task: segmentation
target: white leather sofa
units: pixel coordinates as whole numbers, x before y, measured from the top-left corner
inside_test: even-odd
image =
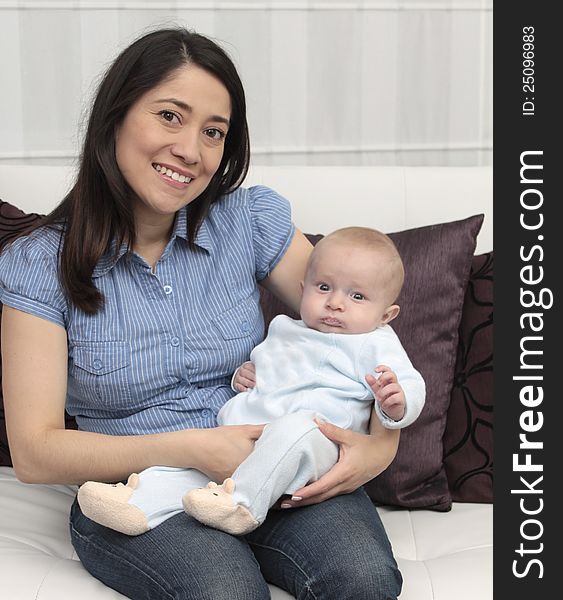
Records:
[[[338,227],[354,224],[374,226],[387,232],[463,218],[476,213],[485,213],[485,222],[479,235],[476,253],[492,250],[492,170],[486,167],[453,168],[417,167],[331,167],[255,167],[249,175],[248,184],[263,183],[279,191],[291,200],[296,224],[307,233],[326,233]],[[68,512],[77,489],[67,486],[21,484],[11,468],[0,467],[0,598],[7,600],[117,599],[123,597],[91,577],[81,565],[71,545],[68,528]],[[448,513],[387,507],[379,509],[404,578],[404,585],[400,600],[492,600],[492,504],[455,503]],[[0,197],[28,212],[46,213],[61,198],[72,177],[72,169],[63,167],[0,165]],[[277,600],[290,599],[289,595],[272,586],[272,599]]]

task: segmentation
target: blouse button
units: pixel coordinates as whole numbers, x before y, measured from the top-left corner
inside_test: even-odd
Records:
[[[170,342],[173,347],[175,347],[179,346],[180,342],[179,338],[177,337],[173,337]]]
[[[94,369],[99,370],[102,368],[102,361],[99,359],[95,359],[92,364],[94,368]]]
[[[165,285],[163,288],[164,293],[168,295],[172,293],[172,286],[168,285]]]
[[[248,332],[250,328],[248,321],[245,321],[241,323],[241,331],[244,332]]]

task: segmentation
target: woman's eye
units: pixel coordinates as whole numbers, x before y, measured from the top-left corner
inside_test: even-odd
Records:
[[[352,295],[352,299],[360,301],[365,299],[364,295],[360,293],[353,293]]]
[[[168,110],[163,110],[158,113],[165,121],[173,123],[175,119],[177,121],[179,120],[177,115],[173,112]]]
[[[210,128],[205,131],[206,135],[210,138],[214,140],[220,141],[221,140],[225,137],[225,133],[222,131],[216,128]]]

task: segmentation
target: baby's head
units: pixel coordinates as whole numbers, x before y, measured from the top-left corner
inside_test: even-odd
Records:
[[[302,319],[308,327],[323,332],[350,334],[367,333],[389,322],[399,314],[399,306],[395,304],[404,280],[404,271],[402,261],[394,244],[388,236],[376,230],[362,227],[347,227],[336,231],[321,239],[315,247],[307,265],[300,311]]]

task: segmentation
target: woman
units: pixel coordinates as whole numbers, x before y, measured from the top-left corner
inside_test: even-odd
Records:
[[[99,88],[90,118],[75,186],[56,210],[29,236],[17,240],[0,257],[4,397],[9,438],[17,477],[28,483],[83,483],[86,479],[113,482],[154,465],[195,468],[218,482],[230,475],[251,450],[262,426],[216,427],[215,415],[230,395],[230,375],[263,336],[263,321],[259,310],[257,280],[292,307],[298,307],[301,280],[311,248],[304,235],[293,227],[287,202],[268,188],[237,189],[248,171],[249,147],[243,87],[230,58],[208,38],[180,29],[166,29],[147,34],[125,49],[110,67]],[[380,519],[361,486],[386,468],[396,453],[398,434],[372,421],[370,436],[322,425],[322,433],[340,445],[340,461],[325,477],[299,491],[291,505],[299,510],[271,511],[264,525],[242,539],[204,526],[181,513],[139,537],[129,537],[97,525],[82,515],[75,501],[70,518],[72,542],[84,566],[101,581],[131,598],[268,599],[268,580],[300,598],[397,598],[402,582]],[[65,408],[78,419],[79,431],[64,430]]]

